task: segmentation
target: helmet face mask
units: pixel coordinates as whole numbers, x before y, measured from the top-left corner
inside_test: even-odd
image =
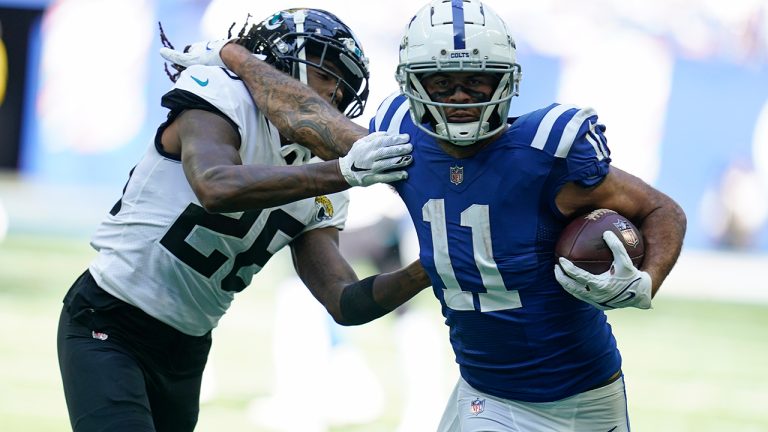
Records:
[[[314,67],[337,79],[337,87],[341,89],[343,95],[341,101],[333,101],[347,117],[354,118],[362,115],[368,96],[368,61],[357,38],[347,26],[331,13],[316,9],[288,9],[277,13],[241,32],[239,42],[256,54],[264,55],[267,62],[307,84],[306,66]],[[325,62],[331,62],[340,70],[341,74],[324,66]]]
[[[480,140],[490,137],[505,127],[511,99],[518,94],[521,75],[521,68],[515,61],[515,44],[500,17],[478,0],[433,0],[430,4],[421,9],[408,25],[400,47],[400,59],[396,74],[401,91],[409,100],[412,119],[417,126],[431,136],[462,146],[471,145]],[[489,100],[468,104],[449,103],[433,101],[421,82],[423,76],[436,73],[493,73],[500,77],[499,81]],[[478,121],[465,123],[450,123],[446,114],[446,108],[475,107],[481,109]],[[424,125],[425,121],[432,124],[433,129]]]

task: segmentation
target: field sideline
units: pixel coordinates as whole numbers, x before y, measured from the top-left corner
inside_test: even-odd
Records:
[[[681,263],[681,276],[672,279],[656,300],[652,311],[625,310],[608,313],[623,355],[633,431],[710,431],[749,432],[768,431],[768,336],[768,302],[751,300],[746,296],[737,296],[738,302],[721,301],[703,281],[687,287],[687,268],[699,265],[708,268],[719,263],[712,256],[691,256]],[[69,430],[59,378],[55,352],[55,328],[62,295],[92,256],[85,237],[58,237],[12,234],[0,244],[0,345],[0,423],[4,432],[49,432]],[[202,410],[198,431],[272,431],[253,422],[252,401],[270,394],[276,382],[272,351],[277,287],[290,272],[285,254],[268,264],[266,273],[258,276],[253,285],[241,294],[215,333],[212,366],[216,373]],[[382,392],[377,403],[382,407],[371,424],[331,425],[329,432],[395,431],[403,408],[405,387],[395,344],[398,333],[397,319],[389,317],[359,328],[345,329],[344,336],[367,363]],[[427,292],[416,299],[412,309],[438,323],[434,329],[445,334],[436,304]],[[451,373],[453,365],[446,341],[436,352],[421,352],[412,358],[434,356],[430,361]],[[354,394],[347,394],[323,406],[332,406],[329,417],[342,417],[344,410],[357,411]],[[695,300],[686,296],[700,285],[710,299]],[[302,415],[300,405],[276,407],[290,410],[296,418]],[[736,283],[756,283],[755,278],[733,270],[743,280]],[[279,422],[281,410],[264,414]],[[432,401],[420,400],[411,403],[427,405]],[[308,366],[315,360],[311,357],[304,360]],[[729,285],[718,286],[725,293]],[[440,391],[442,399],[449,393]]]

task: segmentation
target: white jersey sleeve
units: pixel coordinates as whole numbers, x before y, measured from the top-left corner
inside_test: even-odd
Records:
[[[172,99],[180,93],[186,96],[192,94],[202,99],[201,106],[193,106],[205,109],[204,104],[209,104],[212,109],[216,111],[233,124],[240,136],[241,141],[240,152],[243,162],[270,164],[275,165],[285,163],[280,153],[280,143],[278,131],[256,108],[249,93],[239,77],[225,69],[218,67],[195,65],[185,69],[179,77],[172,92],[173,96],[166,95],[164,101],[166,106],[173,109],[179,104],[186,103],[186,98],[179,102]]]
[[[223,214],[208,213],[201,205],[187,181],[179,157],[164,153],[157,138],[131,173],[122,197],[102,222],[90,242],[98,252],[89,269],[101,288],[118,298],[139,308],[161,321],[187,334],[202,335],[214,328],[231,303],[235,294],[248,286],[252,278],[274,254],[306,230],[330,226],[342,229],[347,216],[348,196],[345,192],[301,200],[278,207]],[[223,116],[237,129],[241,138],[240,154],[244,164],[285,165],[280,149],[280,139],[276,130],[256,108],[245,86],[233,73],[217,67],[193,66],[184,71],[171,91],[163,97],[163,105],[171,109],[170,120],[185,109],[205,109]],[[158,129],[159,138],[167,123]]]

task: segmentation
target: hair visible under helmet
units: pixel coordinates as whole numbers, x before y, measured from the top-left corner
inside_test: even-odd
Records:
[[[431,136],[462,146],[466,146],[493,135],[505,126],[511,99],[518,94],[522,68],[516,63],[514,39],[509,35],[504,22],[497,14],[478,0],[433,0],[426,6],[420,9],[408,25],[400,47],[399,64],[395,73],[402,92],[409,100],[412,119],[417,126]],[[469,104],[440,103],[432,100],[420,81],[425,75],[437,73],[463,72],[494,73],[500,80],[489,101]],[[449,123],[445,111],[446,107],[481,107],[481,113],[478,121],[466,123]],[[425,121],[431,123],[434,130],[424,125]]]
[[[342,90],[343,96],[338,108],[349,118],[359,117],[363,112],[369,92],[368,85],[369,74],[368,61],[364,54],[360,43],[350,28],[334,15],[326,11],[315,9],[288,9],[277,12],[260,23],[243,29],[238,36],[242,39],[238,42],[256,54],[264,55],[267,62],[307,84],[306,69],[307,65],[321,69],[324,73],[337,78],[337,87]],[[330,61],[342,71],[341,75],[323,66],[324,61]],[[319,57],[317,63],[310,61],[308,55]]]

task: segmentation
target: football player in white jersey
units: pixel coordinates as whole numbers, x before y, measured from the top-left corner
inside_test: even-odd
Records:
[[[291,9],[278,12],[257,25],[245,26],[238,41],[265,61],[252,57],[266,86],[258,96],[262,102],[257,108],[239,77],[222,66],[192,66],[172,77],[176,83],[161,101],[170,111],[142,159],[132,170],[121,197],[98,228],[91,242],[98,255],[65,296],[58,332],[59,362],[72,429],[79,431],[193,431],[198,417],[201,378],[211,343],[211,333],[235,296],[280,248],[290,246],[298,275],[334,318],[342,324],[359,324],[385,314],[430,284],[425,275],[409,267],[381,276],[360,281],[338,250],[338,231],[344,227],[348,203],[347,188],[404,179],[411,149],[407,135],[368,134],[366,129],[342,119],[361,115],[367,96],[367,59],[351,30],[333,14],[317,9]]]
[[[408,178],[392,183],[408,208],[419,239],[420,261],[411,266],[415,274],[427,273],[443,311],[461,375],[437,431],[629,431],[621,357],[604,311],[622,307],[650,308],[652,299],[678,259],[686,227],[686,217],[679,205],[668,196],[612,165],[603,126],[594,109],[554,104],[517,117],[508,117],[511,99],[517,95],[521,74],[514,42],[503,20],[479,0],[432,0],[410,20],[400,46],[400,61],[396,74],[401,91],[382,102],[369,130],[410,135],[416,163],[406,168]],[[642,269],[635,268],[615,235],[605,232],[604,239],[615,256],[612,269],[597,276],[577,268],[565,258],[555,261],[554,246],[565,225],[576,215],[598,208],[610,208],[630,218],[641,228],[647,247]],[[253,94],[262,90],[247,51],[231,44],[217,44],[218,53],[162,53],[182,64],[223,61],[243,78]]]

